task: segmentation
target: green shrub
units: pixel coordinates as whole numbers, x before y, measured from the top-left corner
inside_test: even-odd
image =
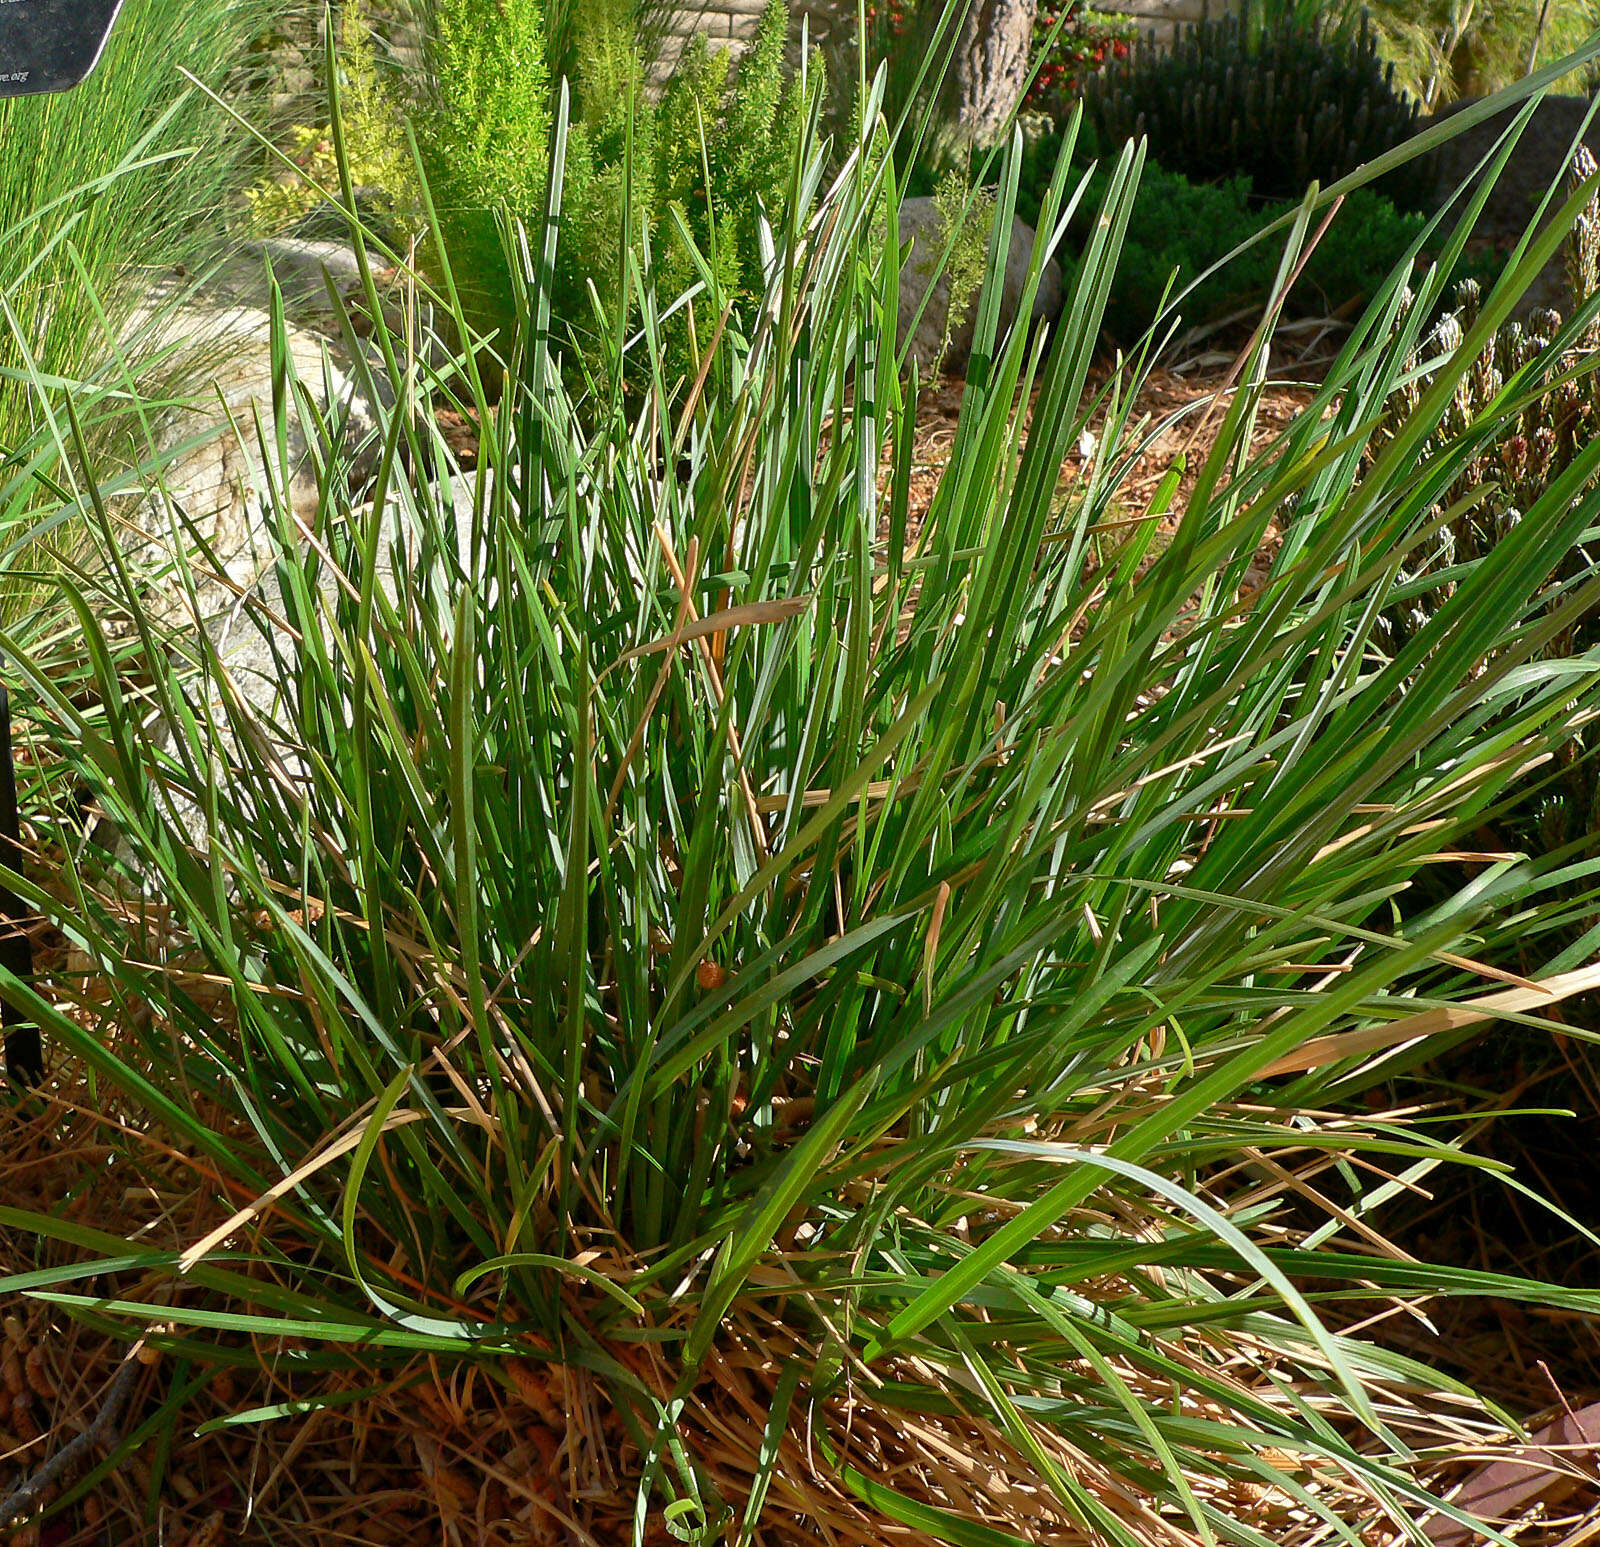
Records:
[[[427,57],[429,104],[417,126],[426,174],[469,313],[484,331],[506,328],[511,312],[511,282],[498,224],[503,210],[526,218],[542,206],[546,187],[551,119],[551,79],[545,52],[545,0],[438,0],[428,8]],[[580,204],[583,191],[573,188],[573,203]]]
[[[377,191],[387,199],[399,226],[416,228],[421,218],[415,175],[400,112],[380,76],[366,16],[355,0],[346,0],[338,19],[341,121],[352,180],[357,187]],[[295,226],[321,204],[338,200],[338,177],[330,124],[291,124],[281,146],[298,169],[298,176],[279,164],[246,191],[249,222],[259,233],[274,234]]]
[[[658,105],[645,96],[640,55],[627,17],[598,8],[579,27],[574,109],[565,150],[564,239],[549,297],[554,317],[569,337],[584,341],[600,317],[612,316],[623,283],[624,249],[651,265],[664,293],[675,293],[705,274],[713,291],[703,326],[712,327],[724,303],[747,299],[759,282],[759,212],[781,207],[808,94],[823,89],[818,73],[791,80],[784,64],[788,14],[782,0],[773,0],[730,88],[728,54],[697,39],[682,58]],[[543,211],[554,104],[552,75],[543,51],[549,0],[433,0],[430,7],[428,104],[417,121],[425,168],[471,321],[479,331],[509,334],[515,287],[501,232],[506,218],[535,223]],[[679,322],[673,358],[680,370],[685,359]],[[626,242],[623,231],[625,186],[630,212]]]
[[[1112,63],[1090,79],[1084,101],[1103,143],[1114,146],[1129,138],[1147,136],[1152,159],[1198,183],[1245,176],[1262,199],[1298,199],[1312,180],[1329,184],[1405,141],[1417,128],[1418,108],[1395,88],[1392,70],[1379,61],[1372,31],[1364,18],[1354,32],[1290,13],[1262,20],[1248,1],[1242,10],[1186,27],[1170,49],[1142,39],[1127,60]],[[1427,195],[1427,181],[1420,172],[1393,177],[1387,185],[1392,197],[1408,204]]]
[[[1151,326],[1164,301],[1292,207],[1255,200],[1249,178],[1240,176],[1215,184],[1197,183],[1152,162],[1148,164],[1130,218],[1122,264],[1106,320],[1118,337],[1129,342]],[[1401,214],[1387,198],[1367,188],[1352,192],[1313,253],[1292,294],[1291,309],[1325,314],[1374,294],[1423,228],[1423,217]],[[1201,325],[1264,303],[1278,270],[1283,243],[1266,238],[1185,296],[1179,308],[1187,325]],[[1018,210],[1029,220],[1059,155],[1059,136],[1046,135],[1031,144],[1025,156]],[[1099,173],[1091,186],[1103,191],[1109,174]]]
[[[759,277],[759,211],[780,206],[808,93],[820,94],[824,83],[813,69],[802,87],[785,68],[787,10],[774,0],[734,78],[727,53],[697,38],[681,58],[658,102],[645,93],[642,59],[649,13],[624,0],[569,7],[556,0],[430,0],[425,12],[424,80],[383,84],[357,6],[345,9],[340,40],[342,119],[352,177],[386,192],[400,221],[418,230],[423,201],[404,136],[405,117],[413,118],[427,182],[470,323],[476,333],[508,338],[516,307],[509,222],[538,220],[544,207],[559,73],[552,48],[567,71],[572,103],[564,153],[563,242],[548,295],[558,333],[585,354],[595,350],[595,316],[613,314],[624,273],[624,169],[631,166],[628,254],[648,264],[664,292],[676,294],[709,272],[716,298],[707,327],[726,300],[738,304]],[[298,179],[277,172],[250,194],[257,224],[280,230],[337,191],[331,131],[325,126],[295,129],[290,149],[306,175]],[[670,366],[683,366],[686,326],[681,318],[670,329]],[[423,256],[433,279],[440,279],[439,250]]]
[[[1101,404],[1086,385],[1140,158],[1123,152],[1047,357],[1022,328],[989,346],[925,516],[908,539],[917,421],[895,366],[896,300],[872,130],[838,180],[807,127],[750,328],[705,335],[708,387],[686,416],[655,374],[644,399],[579,404],[518,309],[507,400],[471,402],[486,432],[467,480],[403,365],[376,400],[386,449],[372,502],[351,508],[339,435],[304,412],[326,493],[308,533],[264,480],[276,541],[270,586],[239,601],[230,627],[257,647],[250,672],[203,629],[108,634],[87,583],[63,585],[82,627],[56,660],[6,646],[40,752],[28,801],[69,871],[59,887],[8,876],[73,947],[49,977],[0,989],[92,1074],[113,1183],[161,1162],[161,1227],[124,1242],[75,1219],[0,1205],[0,1226],[34,1236],[34,1261],[0,1284],[193,1361],[272,1367],[271,1401],[218,1423],[266,1422],[419,1380],[449,1384],[434,1420],[453,1467],[508,1473],[494,1435],[526,1432],[530,1369],[559,1380],[549,1488],[590,1539],[815,1541],[820,1520],[842,1540],[996,1541],[1023,1498],[1037,1539],[1134,1544],[1155,1528],[1257,1544],[1298,1510],[1312,1532],[1355,1542],[1426,1511],[1429,1448],[1456,1449],[1472,1400],[1448,1379],[1327,1325],[1319,1306],[1477,1292],[1594,1311],[1596,1295],[1420,1263],[1371,1242],[1390,1167],[1410,1177],[1461,1158],[1430,1126],[1320,1118],[1322,1088],[1421,1034],[1482,985],[1461,959],[1488,905],[1468,886],[1419,923],[1374,927],[1374,914],[1470,834],[1513,777],[1507,752],[1559,745],[1600,699],[1600,667],[1539,660],[1540,583],[1600,508],[1551,493],[1471,571],[1401,663],[1374,661],[1374,628],[1418,533],[1411,437],[1435,433],[1466,362],[1446,361],[1400,437],[1364,465],[1368,426],[1402,374],[1412,338],[1388,339],[1394,280],[1307,412],[1264,451],[1250,449],[1267,356],[1259,344],[1166,543],[1152,550],[1166,495],[1134,503],[1136,373],[1098,424],[1103,453],[1063,504],[1058,474]],[[1525,864],[1499,878],[1498,918],[1537,916],[1542,874]],[[1284,540],[1249,607],[1238,595],[1274,522]],[[1112,566],[1085,561],[1113,513],[1126,537]],[[639,351],[659,355],[661,319],[642,297]],[[1597,602],[1589,579],[1551,621]]]
[[[989,235],[997,199],[993,189],[973,189],[968,177],[952,167],[940,178],[932,196],[938,221],[934,242],[939,253],[948,248],[944,268],[947,302],[945,329],[937,361],[928,369],[929,380],[937,379],[955,327],[966,318],[987,271]]]

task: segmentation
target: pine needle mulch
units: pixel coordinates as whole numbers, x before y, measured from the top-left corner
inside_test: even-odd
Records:
[[[384,1371],[318,1370],[315,1342],[289,1337],[216,1343],[218,1362],[205,1367],[159,1351],[172,1287],[123,1276],[100,1290],[151,1307],[143,1341],[31,1297],[5,1308],[0,1492],[40,1470],[90,1427],[119,1390],[121,1411],[33,1501],[47,1509],[2,1538],[21,1547],[108,1547],[139,1543],[202,1547],[228,1542],[347,1544],[451,1543],[466,1547],[621,1547],[631,1539],[640,1447],[592,1375],[559,1363],[513,1360],[448,1367],[426,1357]],[[1039,1478],[1036,1465],[994,1427],[953,1416],[900,1412],[859,1376],[818,1410],[795,1408],[775,1430],[771,1418],[784,1369],[820,1355],[776,1312],[756,1320],[748,1307],[736,1315],[685,1410],[680,1430],[730,1507],[733,1542],[765,1446],[779,1455],[754,1541],[763,1546],[932,1547],[933,1533],[886,1521],[861,1500],[862,1482],[882,1484],[1038,1547],[1096,1547]],[[91,1111],[88,1071],[65,1067],[32,1121],[9,1120],[0,1189],[10,1206],[52,1208],[79,1230],[183,1247],[226,1218],[230,1203],[207,1184],[204,1168],[111,1112]],[[1468,1483],[1492,1463],[1521,1455],[1516,1440],[1465,1403],[1423,1411],[1406,1401],[1387,1414],[1427,1456],[1416,1476],[1433,1489]],[[1523,1547],[1575,1547],[1600,1520],[1593,1467],[1581,1454],[1540,1459],[1540,1486],[1511,1536]],[[1189,1522],[1150,1514],[1134,1485],[1058,1436],[1050,1457],[1121,1518],[1137,1541],[1181,1547],[1194,1540]],[[1286,1488],[1238,1481],[1208,1501],[1283,1547],[1321,1547],[1335,1538]],[[1371,1520],[1367,1496],[1333,1469],[1306,1457],[1279,1455],[1269,1463],[1361,1528],[1371,1547],[1399,1544],[1398,1528]],[[73,1260],[75,1248],[0,1228],[0,1270],[9,1273]],[[660,1354],[639,1345],[613,1351],[664,1398],[673,1378]],[[1271,1375],[1242,1346],[1229,1375],[1244,1390],[1265,1395]],[[670,1547],[668,1525],[653,1513],[643,1524],[648,1547]],[[276,1417],[229,1422],[274,1406]]]
[[[1212,364],[1206,370],[1185,371],[1154,368],[1149,372],[1129,417],[1130,430],[1144,422],[1152,429],[1177,418],[1154,439],[1118,490],[1124,512],[1103,536],[1108,551],[1114,551],[1124,533],[1119,528],[1144,515],[1176,458],[1183,455],[1184,467],[1165,514],[1158,519],[1156,550],[1175,528],[1234,391],[1232,369]],[[964,384],[945,377],[925,388],[919,401],[907,526],[909,544],[914,547],[954,446]],[[1252,454],[1261,452],[1314,398],[1314,389],[1303,377],[1269,382],[1261,393],[1251,443]],[[1064,503],[1079,491],[1095,447],[1081,439],[1064,460],[1057,485]],[[1258,587],[1265,579],[1281,534],[1271,525],[1245,586]],[[1092,398],[1101,391],[1112,371],[1103,361],[1092,369],[1086,392]],[[1106,418],[1103,408],[1091,416],[1087,430],[1097,445]]]

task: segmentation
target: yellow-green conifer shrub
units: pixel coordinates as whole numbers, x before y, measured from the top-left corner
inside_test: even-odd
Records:
[[[473,322],[488,331],[506,326],[511,293],[496,218],[499,209],[525,214],[542,206],[547,175],[551,87],[544,45],[545,9],[540,0],[438,0],[429,7],[426,54],[430,79],[427,105],[417,124],[428,180],[459,286]]]
[[[948,291],[948,309],[941,355],[948,347],[955,327],[962,322],[980,290],[988,261],[988,235],[997,201],[992,189],[972,189],[970,176],[952,167],[942,176],[933,196],[940,223],[940,246],[951,244],[946,267]]]
[[[550,296],[557,331],[582,351],[596,315],[611,316],[623,277],[625,242],[653,281],[663,308],[708,275],[715,294],[709,328],[728,302],[749,294],[759,279],[758,219],[783,200],[809,93],[822,89],[819,68],[791,80],[784,61],[788,14],[782,0],[772,0],[752,48],[734,70],[726,53],[698,41],[688,50],[658,102],[647,96],[635,14],[624,2],[551,16],[554,0],[433,0],[428,12],[428,99],[416,127],[453,274],[475,328],[505,337],[514,313],[514,286],[503,233],[506,218],[530,223],[543,212],[558,82],[548,49],[553,35],[572,36],[571,106],[564,147],[563,239]],[[685,334],[682,321],[669,334],[675,353]]]

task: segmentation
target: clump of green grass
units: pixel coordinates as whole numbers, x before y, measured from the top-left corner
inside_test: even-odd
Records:
[[[1375,29],[1380,55],[1395,71],[1396,83],[1430,112],[1461,97],[1491,94],[1531,74],[1536,68],[1582,49],[1600,24],[1600,7],[1592,0],[1364,0],[1263,0],[1258,12],[1268,25],[1288,20],[1303,24],[1330,23],[1349,34],[1365,20]],[[1572,70],[1550,79],[1555,92],[1579,92],[1590,72],[1581,55]]]
[[[198,1361],[278,1357],[279,1396],[315,1405],[467,1363],[513,1407],[534,1368],[578,1391],[557,1506],[602,1538],[810,1542],[821,1519],[843,1540],[1253,1543],[1284,1509],[1349,1544],[1435,1509],[1422,1483],[1443,1408],[1483,1409],[1447,1378],[1334,1328],[1345,1298],[1480,1293],[1595,1310],[1592,1294],[1410,1261],[1372,1233],[1385,1194],[1464,1157],[1431,1127],[1318,1117],[1327,1091],[1372,1078],[1387,1049],[1558,1000],[1598,981],[1592,970],[1486,1002],[1477,944],[1539,915],[1544,874],[1527,858],[1411,917],[1404,904],[1518,775],[1600,701],[1600,665],[1545,662],[1542,639],[1600,598],[1595,578],[1551,605],[1541,586],[1595,515],[1595,446],[1392,657],[1376,629],[1432,502],[1476,444],[1437,436],[1463,369],[1561,236],[1533,241],[1391,441],[1365,457],[1428,307],[1401,316],[1399,272],[1355,329],[1312,407],[1263,452],[1249,451],[1267,356],[1253,349],[1169,542],[1146,562],[1170,483],[1111,565],[1090,567],[1091,541],[1159,427],[1131,421],[1140,368],[1086,386],[1143,159],[1122,151],[1053,337],[996,333],[1019,158],[1003,160],[956,447],[914,545],[907,542],[915,409],[898,366],[894,163],[869,127],[832,177],[813,114],[803,129],[750,330],[708,329],[687,400],[663,370],[671,292],[645,254],[627,273],[638,332],[600,332],[580,406],[552,353],[547,288],[562,225],[559,175],[527,237],[498,405],[469,355],[443,375],[381,328],[383,451],[370,505],[350,505],[339,438],[299,398],[285,358],[279,398],[319,445],[327,494],[309,531],[285,508],[282,421],[263,430],[276,562],[223,641],[203,630],[108,638],[103,599],[137,609],[117,570],[62,583],[85,643],[76,667],[13,648],[42,762],[34,806],[67,865],[60,887],[7,874],[73,948],[49,979],[0,985],[116,1106],[132,1158],[148,1133],[189,1164],[222,1223],[201,1239],[107,1241],[52,1213],[0,1209],[0,1224],[37,1234],[37,1266],[0,1284]],[[465,476],[424,408],[443,393],[483,426],[476,472]],[[1055,497],[1063,456],[1102,408],[1101,447],[1065,517]],[[1065,155],[1045,200],[1030,288],[1076,197]],[[1272,521],[1284,536],[1265,588],[1239,594]],[[1311,228],[1315,195],[1295,213],[1279,290]],[[697,268],[706,317],[731,299],[711,262]],[[1421,288],[1436,295],[1469,221]]]
[[[1377,25],[1384,54],[1395,62],[1401,83],[1431,109],[1465,96],[1488,94],[1528,74],[1534,68],[1582,46],[1600,24],[1600,7],[1592,1],[1499,0],[1488,5],[1449,0],[1378,0],[1368,7]],[[1584,76],[1576,71],[1557,83],[1555,90],[1573,93],[1582,91]]]

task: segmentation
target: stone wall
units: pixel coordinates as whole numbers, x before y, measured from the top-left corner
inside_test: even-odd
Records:
[[[667,23],[656,72],[663,77],[669,74],[691,39],[697,35],[704,35],[713,46],[728,46],[740,53],[753,36],[765,0],[709,0],[702,6],[691,5],[675,11]]]
[[[1206,9],[1206,0],[1097,0],[1093,9],[1131,18],[1137,22],[1141,30],[1165,42],[1170,42],[1178,26],[1198,20]],[[1212,5],[1213,10],[1234,8],[1230,5]]]
[[[669,20],[656,74],[658,80],[666,78],[688,42],[701,33],[714,45],[730,47],[737,56],[750,42],[767,0],[691,0]],[[1207,7],[1207,0],[1090,0],[1094,9],[1133,18],[1143,31],[1169,42],[1178,26],[1199,19]],[[791,0],[792,29],[798,39],[802,18],[807,22],[810,37],[823,42],[838,25],[848,25],[855,14],[854,0]],[[1236,9],[1240,0],[1209,0],[1211,10]]]
[[[659,83],[667,77],[693,37],[703,34],[712,46],[727,47],[737,56],[752,42],[768,0],[692,0],[669,17],[653,77]],[[845,19],[855,16],[854,0],[790,0],[791,33],[797,44],[804,25],[810,38],[821,42]]]

